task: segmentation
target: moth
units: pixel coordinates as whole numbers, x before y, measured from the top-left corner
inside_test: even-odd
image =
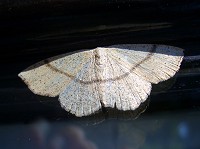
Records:
[[[123,111],[130,110],[134,110],[147,99],[151,92],[152,84],[156,84],[162,81],[164,81],[174,76],[179,69],[184,56],[183,49],[171,46],[150,44],[122,44],[120,45],[114,45],[106,47],[100,47],[90,50],[86,50],[72,54],[62,54],[39,62],[29,67],[17,75],[27,84],[27,86],[32,92],[39,95],[52,97],[59,96],[59,100],[62,108],[78,117],[86,116],[94,113],[104,107],[116,108]]]

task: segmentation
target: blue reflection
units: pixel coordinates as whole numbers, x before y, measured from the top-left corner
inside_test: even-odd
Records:
[[[181,122],[178,127],[179,135],[181,138],[186,139],[188,137],[189,133],[189,128],[187,123],[185,122]]]

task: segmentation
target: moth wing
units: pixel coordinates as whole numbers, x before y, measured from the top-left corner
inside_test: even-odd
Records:
[[[59,96],[59,100],[62,107],[67,111],[71,113],[76,115],[78,117],[86,116],[96,112],[97,111],[101,108],[101,93],[100,91],[101,87],[99,86],[99,82],[94,80],[97,80],[97,76],[98,71],[96,68],[94,59],[89,59],[91,60],[86,63],[85,63],[81,70],[77,73],[75,77],[66,87],[61,93]]]
[[[17,75],[28,85],[28,86],[30,90],[36,94],[46,96],[54,97],[60,94],[65,88],[73,79],[76,75],[82,68],[87,61],[90,61],[91,56],[90,51],[83,51],[85,52],[81,52],[69,55],[70,54],[64,54],[60,55],[50,58],[47,59],[37,63],[29,67]]]
[[[164,45],[139,44],[126,44],[122,45],[114,45],[107,48],[111,48],[113,52],[110,52],[110,56],[117,58],[119,58],[124,65],[130,68],[130,72],[135,74],[147,81],[156,84],[160,82],[168,79],[175,75],[175,74],[179,69],[184,56],[183,51],[182,49],[176,47]]]
[[[110,56],[108,55],[106,64],[105,65],[105,70],[108,71],[104,73],[106,76],[114,79],[108,79],[104,82],[100,84],[99,85],[101,89],[102,102],[105,107],[110,107],[114,108],[115,107],[120,110],[126,111],[127,110],[134,110],[139,107],[139,105],[145,101],[150,93],[151,89],[151,83],[143,79],[137,75],[133,73],[127,73],[130,69],[130,64],[128,65],[123,65],[125,64],[123,60],[121,59],[114,59]]]

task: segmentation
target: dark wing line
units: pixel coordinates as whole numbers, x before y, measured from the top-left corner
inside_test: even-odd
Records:
[[[110,81],[114,81],[122,79],[126,77],[131,73],[138,67],[143,63],[149,59],[153,56],[155,51],[156,51],[157,45],[154,44],[149,52],[149,53],[146,57],[131,68],[129,72],[124,73],[123,75],[112,78],[105,79],[101,80],[103,79],[98,79],[89,81],[85,81],[77,79],[74,81],[84,84],[90,84],[98,82],[100,83],[104,83]],[[50,61],[49,62],[47,58],[45,61],[44,59],[44,62],[48,68],[49,67],[52,71],[54,71],[58,72],[72,79],[75,79],[75,76],[68,74],[70,73],[64,72],[58,69],[54,66],[49,63]]]
[[[64,72],[56,68],[55,66],[51,65],[49,60],[47,59],[45,60],[44,61],[45,65],[48,67],[53,71],[58,72],[72,79],[76,77],[72,75],[71,75],[66,72]]]

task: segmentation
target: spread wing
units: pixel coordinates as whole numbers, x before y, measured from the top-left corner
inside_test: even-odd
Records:
[[[104,48],[99,48],[92,50],[69,55],[63,55],[48,59],[34,65],[19,74],[19,75],[26,83],[33,92],[40,95],[55,96],[59,95],[59,100],[63,108],[79,117],[89,115],[99,110],[102,106],[116,108],[120,110],[135,110],[140,104],[146,100],[151,90],[151,83],[157,83],[168,79],[174,75],[179,69],[183,56],[183,50],[171,46],[159,45],[143,45],[127,44],[125,45],[115,45]]]
[[[50,58],[47,59],[37,63],[29,67],[17,75],[26,83],[30,90],[36,94],[46,96],[54,97],[59,95],[74,78],[78,72],[82,69],[83,65],[88,61],[90,61],[91,57],[89,56],[91,56],[89,51],[84,51],[86,52],[81,52],[69,55],[67,54],[60,55]]]
[[[140,44],[139,44],[126,44],[122,45],[114,45],[107,48],[112,49],[112,52],[109,52],[111,57],[115,58],[120,59],[119,63],[123,64],[125,66],[129,67],[130,72],[135,74],[140,77],[149,82],[156,84],[160,82],[168,79],[175,75],[175,73],[179,70],[181,63],[183,59],[183,50],[179,48],[171,46],[163,45]]]
[[[89,115],[99,110],[101,107],[100,98],[101,100],[101,94],[99,91],[99,87],[97,82],[89,81],[90,80],[94,80],[96,77],[97,70],[95,69],[93,59],[90,60],[92,61],[87,62],[83,67],[77,74],[74,80],[69,83],[66,87],[64,91],[59,95],[59,100],[61,104],[61,105],[65,110],[70,112],[75,115],[80,117],[83,116]],[[83,80],[87,80],[87,82],[85,81]]]

